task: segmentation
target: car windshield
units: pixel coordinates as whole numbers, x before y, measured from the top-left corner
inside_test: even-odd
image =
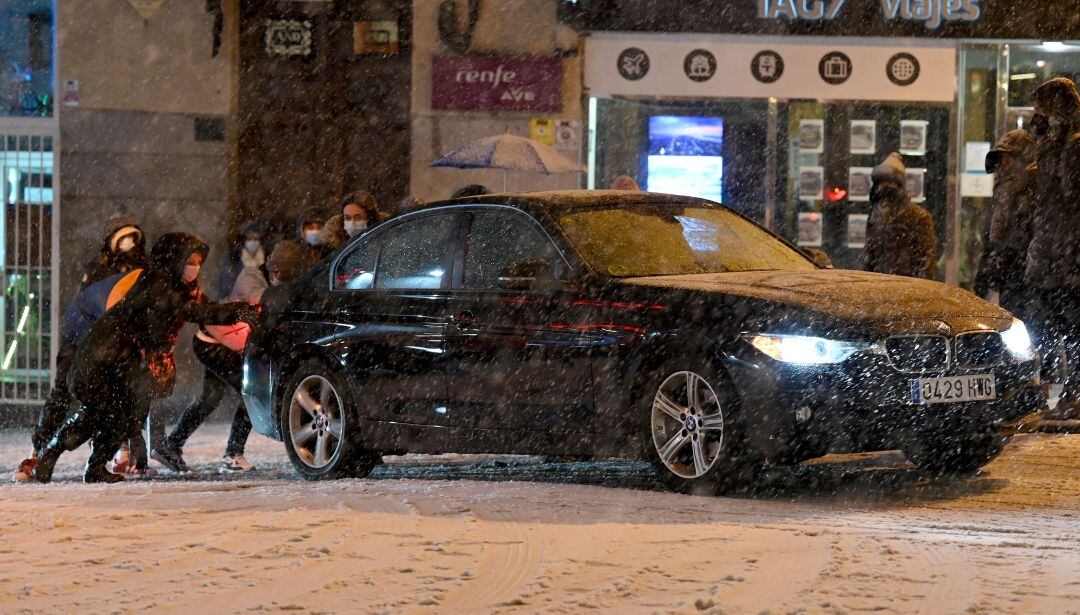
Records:
[[[598,272],[615,277],[626,277],[730,272],[757,270],[812,270],[816,267],[798,252],[741,217],[725,209],[702,207],[675,207],[664,205],[625,207],[567,212],[558,218],[560,226],[582,255]]]

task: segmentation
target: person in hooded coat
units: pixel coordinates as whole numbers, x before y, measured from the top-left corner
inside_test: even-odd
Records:
[[[297,222],[298,238],[296,242],[301,251],[301,267],[304,272],[310,269],[334,252],[334,248],[326,242],[326,238],[323,232],[323,228],[327,221],[325,215],[314,209],[308,209],[301,213]]]
[[[162,236],[154,246],[147,266],[123,299],[106,312],[93,326],[80,345],[72,366],[71,387],[81,405],[80,409],[62,425],[42,451],[35,472],[36,481],[49,483],[57,460],[63,452],[76,449],[89,439],[93,445],[84,475],[84,482],[120,482],[124,477],[108,472],[106,464],[123,440],[137,435],[149,409],[151,398],[169,395],[175,380],[173,350],[181,328],[186,321],[204,324],[231,324],[255,319],[257,310],[246,304],[213,304],[199,291],[198,276],[209,247],[197,237],[186,233],[170,233]]]
[[[152,458],[173,471],[184,472],[190,470],[182,455],[183,447],[188,439],[218,406],[225,392],[231,387],[239,394],[242,384],[243,342],[230,348],[217,337],[213,327],[199,327],[193,340],[193,349],[196,356],[206,369],[202,392],[198,400],[183,412],[172,431],[164,440],[163,444],[154,450]],[[235,411],[224,455],[219,465],[219,471],[223,473],[249,472],[256,468],[244,458],[244,451],[252,426],[245,405],[241,401]],[[272,287],[289,282],[300,273],[300,250],[293,242],[281,241],[275,247],[266,263]],[[256,297],[246,297],[241,300],[259,304],[263,293]]]
[[[145,236],[136,220],[127,216],[118,215],[110,217],[106,224],[104,241],[97,255],[85,266],[83,275],[80,281],[81,289],[110,276],[144,267],[147,260]]]
[[[265,274],[264,227],[259,221],[251,220],[240,226],[229,245],[228,260],[220,271],[216,290],[219,298],[230,296],[239,277],[246,272],[247,276],[251,278],[244,283],[251,283],[257,276],[263,278],[263,285],[265,289]]]
[[[146,263],[145,237],[137,221],[130,217],[117,215],[109,218],[106,224],[103,243],[98,253],[86,266],[80,281],[80,293],[104,280],[144,267]],[[70,414],[74,400],[66,384],[71,364],[77,352],[77,335],[62,335],[57,349],[54,385],[39,412],[31,439],[32,454],[21,462],[12,477],[14,482],[23,482],[30,479],[41,449]]]
[[[1064,344],[1067,372],[1064,378],[1064,391],[1055,409],[1055,418],[1070,418],[1080,416],[1080,372],[1075,368],[1080,362],[1080,233],[1076,224],[1080,217],[1080,93],[1073,82],[1064,78],[1055,78],[1039,86],[1033,95],[1035,113],[1032,122],[1036,138],[1035,156],[1038,169],[1031,239],[1027,252],[1024,282],[1037,294],[1039,314],[1034,328],[1043,356],[1051,355],[1059,342]]]
[[[865,267],[867,271],[920,278],[931,279],[935,276],[937,255],[935,230],[932,218],[927,211],[911,202],[906,185],[906,171],[900,155],[894,152],[872,170],[871,201],[873,209],[868,221],[865,249]]]
[[[994,175],[993,211],[983,253],[975,280],[974,289],[977,294],[985,297],[991,292],[999,293],[999,304],[1025,321],[1030,314],[1030,294],[1024,283],[1027,251],[1031,240],[1037,167],[1034,161],[1035,139],[1027,130],[1017,129],[1005,134],[987,155],[985,165],[986,171]]]

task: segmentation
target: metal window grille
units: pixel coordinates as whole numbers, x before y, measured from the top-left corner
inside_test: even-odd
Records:
[[[42,404],[48,394],[55,365],[54,342],[58,337],[58,293],[54,285],[59,263],[58,227],[59,223],[59,186],[56,162],[57,130],[54,118],[0,118],[0,185],[4,208],[0,221],[0,259],[3,263],[0,293],[0,404]]]

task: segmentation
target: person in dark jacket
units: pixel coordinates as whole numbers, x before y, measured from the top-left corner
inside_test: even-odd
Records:
[[[301,267],[306,272],[334,252],[334,248],[327,243],[322,229],[326,223],[326,217],[315,209],[308,209],[301,213],[297,222],[298,239],[296,243],[301,250]]]
[[[147,258],[145,236],[136,220],[127,216],[117,215],[110,218],[106,224],[104,241],[97,255],[86,266],[80,282],[82,288],[118,273],[122,273],[145,266]]]
[[[869,271],[920,278],[932,279],[935,275],[937,258],[935,229],[932,218],[927,211],[911,202],[906,185],[906,171],[900,155],[893,152],[880,164],[874,168],[872,175],[871,200],[873,209],[868,222],[865,250],[865,268]]]
[[[32,436],[33,454],[22,461],[13,476],[13,482],[25,482],[31,480],[40,451],[69,415],[69,409],[73,398],[68,390],[67,379],[70,365],[80,342],[86,337],[92,327],[109,309],[123,298],[141,274],[143,269],[137,269],[124,273],[119,273],[94,283],[81,290],[67,307],[61,320],[60,348],[69,350],[62,363],[59,355],[57,363],[58,367],[54,387],[40,413]]]
[[[106,223],[103,243],[97,254],[85,267],[80,282],[80,292],[105,279],[144,267],[146,262],[145,236],[136,220],[128,216],[114,215]],[[54,385],[39,412],[32,436],[32,454],[22,461],[13,476],[14,482],[22,482],[30,479],[40,451],[70,413],[74,400],[66,384],[71,364],[78,350],[73,336],[62,335],[58,345],[54,378]]]
[[[1035,139],[1027,130],[1016,129],[1003,136],[985,158],[986,171],[994,175],[994,207],[983,253],[975,281],[975,293],[985,297],[991,292],[998,292],[999,304],[1023,320],[1027,320],[1030,314],[1030,295],[1024,283],[1027,251],[1031,240],[1037,166],[1034,162]]]
[[[185,472],[190,469],[181,454],[187,440],[217,407],[227,389],[231,388],[239,393],[242,385],[243,354],[241,345],[238,350],[227,346],[214,336],[213,332],[204,327],[196,332],[193,342],[195,355],[206,368],[202,392],[198,400],[183,412],[173,430],[153,453],[153,459],[173,471]],[[235,411],[224,456],[219,465],[220,473],[252,472],[256,468],[244,458],[245,445],[252,427],[245,405],[241,401]],[[299,274],[301,256],[299,248],[292,242],[282,241],[277,244],[266,263],[271,286],[289,282]],[[257,304],[262,296],[251,298]]]
[[[1059,340],[1064,345],[1067,364],[1064,379],[1064,392],[1055,409],[1055,418],[1080,417],[1080,372],[1074,368],[1080,363],[1080,234],[1077,230],[1077,221],[1080,217],[1080,96],[1074,83],[1066,78],[1055,78],[1041,85],[1034,92],[1034,115],[1032,122],[1036,137],[1036,159],[1038,173],[1035,185],[1035,205],[1032,223],[1032,239],[1028,247],[1024,281],[1038,295],[1039,315],[1035,329],[1041,332],[1040,350],[1046,356],[1052,354]]]
[[[71,387],[81,405],[80,409],[63,424],[42,451],[35,472],[36,481],[49,483],[57,460],[64,451],[74,450],[89,439],[93,447],[84,474],[84,482],[119,482],[122,476],[108,472],[106,464],[123,440],[137,435],[149,409],[150,399],[170,394],[175,378],[173,351],[180,329],[185,322],[204,324],[232,324],[240,320],[254,320],[256,311],[246,304],[213,304],[199,291],[198,276],[209,247],[198,238],[184,232],[163,235],[154,246],[147,266],[126,296],[95,323],[79,346],[72,368]]]
[[[219,298],[230,296],[238,278],[244,271],[250,269],[264,276],[265,272],[264,229],[260,222],[252,220],[241,225],[231,241],[229,247],[228,260],[220,272],[216,290]]]

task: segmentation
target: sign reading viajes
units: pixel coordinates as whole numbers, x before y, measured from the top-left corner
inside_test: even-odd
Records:
[[[313,37],[312,32],[312,22],[305,20],[281,20],[269,19],[265,21],[264,46],[267,55],[296,56],[305,57],[311,54]]]
[[[883,18],[889,21],[905,21],[922,22],[928,29],[937,29],[943,22],[976,22],[982,15],[981,0],[853,0],[864,2],[879,2]],[[831,21],[841,16],[847,0],[757,0],[758,8],[758,17],[764,19],[785,19],[809,21]]]

